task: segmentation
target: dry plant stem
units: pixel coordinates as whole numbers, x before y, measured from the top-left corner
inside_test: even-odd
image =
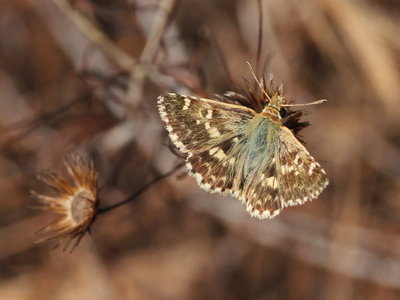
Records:
[[[102,50],[104,50],[110,59],[114,61],[117,65],[123,68],[127,68],[134,65],[137,62],[131,57],[119,48],[104,34],[97,27],[97,26],[87,19],[80,13],[71,6],[67,0],[53,0],[54,4],[81,30],[90,41],[97,45],[101,46]]]
[[[9,125],[5,128],[0,129],[0,135],[7,133],[11,134],[11,137],[0,143],[0,147],[5,147],[21,140],[33,132],[45,123],[49,123],[69,110],[78,103],[80,102],[80,99],[76,99],[71,101],[65,105],[51,112],[44,113],[41,115],[28,119],[19,120],[14,123]]]
[[[176,89],[177,84],[175,80],[169,76],[166,76],[159,72],[159,70],[150,64],[145,64],[139,65],[137,60],[136,60],[120,48],[111,40],[92,22],[71,6],[67,0],[52,0],[53,2],[70,20],[89,40],[103,51],[105,55],[111,59],[116,65],[125,70],[130,70],[133,81],[140,81],[140,78],[145,75],[153,82],[157,85],[165,86],[172,90]],[[158,18],[158,23],[155,24],[153,29],[146,44],[140,59],[152,60],[154,56],[168,20],[169,13],[173,6],[175,0],[166,0],[161,5],[159,10],[162,17]]]
[[[228,64],[220,46],[217,39],[213,33],[213,32],[210,28],[209,32],[210,32],[211,41],[213,42],[213,45],[215,48],[224,70],[229,82],[231,86],[234,86],[235,85],[234,80],[231,73],[230,72],[228,66]]]
[[[5,127],[4,128],[0,128],[0,134],[4,134],[3,133],[16,131],[22,129],[26,127],[30,127],[34,126],[36,127],[38,123],[47,122],[53,119],[59,115],[67,111],[72,107],[79,102],[80,99],[76,99],[64,105],[59,108],[50,112],[45,112],[41,114],[38,116],[27,118],[13,122],[13,123],[9,124]]]
[[[166,173],[159,176],[155,178],[126,199],[122,201],[106,207],[100,208],[98,209],[97,213],[100,214],[107,212],[119,207],[132,201],[136,199],[143,193],[153,186],[156,183],[168,177],[185,165],[185,162],[182,162],[176,166],[171,170]]]
[[[169,18],[170,14],[176,0],[162,0],[159,5],[159,8],[155,17],[151,31],[140,57],[140,63],[147,65],[151,65],[155,57],[157,51],[159,47],[160,42],[165,31]],[[134,77],[134,87],[133,92],[131,95],[131,99],[133,106],[142,98],[143,88],[143,84],[145,79],[147,75],[143,68],[135,66],[131,73]]]
[[[154,21],[152,29],[140,57],[140,61],[146,63],[150,63],[153,61],[157,51],[159,47],[160,42],[164,33],[173,7],[176,0],[164,0],[160,2],[158,11]]]
[[[261,64],[260,66],[261,54],[262,47],[263,31],[263,5],[261,4],[261,0],[258,0],[257,3],[258,8],[259,12],[259,21],[258,40],[257,50],[256,59],[256,74],[259,75]]]

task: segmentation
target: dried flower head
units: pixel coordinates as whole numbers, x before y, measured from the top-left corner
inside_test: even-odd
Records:
[[[70,156],[65,160],[64,165],[68,175],[68,178],[58,174],[49,174],[38,177],[57,193],[55,196],[42,195],[32,191],[32,195],[38,199],[39,204],[36,208],[55,213],[61,216],[50,224],[39,230],[37,233],[41,238],[38,242],[48,241],[54,239],[67,241],[64,250],[67,249],[71,242],[75,240],[75,242],[71,249],[72,250],[77,246],[83,236],[88,232],[96,216],[97,207],[99,203],[98,196],[97,180],[98,174],[95,170],[92,162],[87,165],[80,156],[75,154]],[[56,246],[60,245],[59,241]]]

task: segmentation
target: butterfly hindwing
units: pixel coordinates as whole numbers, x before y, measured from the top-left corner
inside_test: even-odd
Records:
[[[271,218],[279,214],[280,211],[283,207],[280,195],[280,184],[279,179],[277,176],[276,167],[275,163],[258,172],[258,173],[250,184],[247,190],[246,196],[246,207],[248,212],[253,216],[261,218]]]
[[[187,166],[190,170],[190,174],[195,178],[200,186],[204,189],[211,192],[217,192],[223,194],[231,194],[236,177],[236,160],[233,149],[240,147],[237,137],[233,137],[214,147],[208,150],[192,155],[191,153],[187,159]]]
[[[279,149],[279,143],[278,134],[281,127],[267,118],[260,116],[253,118],[251,129],[248,134],[247,139],[246,151],[240,160],[243,161],[243,171],[242,176],[245,180],[243,185],[240,189],[242,199],[246,204],[247,211],[253,216],[261,218],[271,218],[275,216],[280,212],[282,205],[279,194],[280,190],[280,184],[277,170],[276,159],[276,154]]]
[[[261,218],[272,217],[278,214],[282,208],[302,204],[307,201],[316,198],[328,184],[328,180],[325,172],[305,148],[294,136],[288,128],[282,126],[276,134],[276,139],[273,143],[277,145],[274,157],[270,165],[265,163],[264,169],[260,169],[255,175],[253,180],[249,185],[246,197],[247,209],[252,216],[257,216]]]
[[[309,200],[316,198],[328,184],[328,179],[325,172],[320,165],[309,153],[306,149],[294,136],[290,130],[283,126],[280,135],[280,149],[277,154],[277,168],[279,180],[281,183],[280,195],[284,206],[291,206],[301,204]]]

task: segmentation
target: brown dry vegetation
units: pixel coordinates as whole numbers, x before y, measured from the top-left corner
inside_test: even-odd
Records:
[[[102,205],[112,204],[123,199],[181,161],[169,151],[167,138],[156,110],[156,97],[163,92],[192,93],[205,96],[224,92],[242,84],[242,77],[250,77],[245,61],[255,64],[258,29],[258,9],[256,0],[107,1],[97,0],[15,0],[0,2],[0,191],[0,299],[385,299],[399,299],[400,293],[400,3],[394,0],[306,0],[264,0],[263,60],[269,57],[268,71],[285,84],[286,96],[297,103],[323,98],[330,100],[327,104],[309,108],[305,118],[313,123],[303,133],[308,148],[327,171],[331,183],[318,199],[303,206],[285,209],[276,219],[261,221],[250,217],[238,201],[204,192],[182,171],[155,185],[133,202],[103,215],[96,220],[91,236],[86,236],[72,254],[51,250],[51,244],[34,244],[34,231],[48,224],[53,216],[26,208],[33,203],[28,191],[49,192],[34,176],[46,169],[58,170],[65,154],[74,150],[93,160],[99,175]]]

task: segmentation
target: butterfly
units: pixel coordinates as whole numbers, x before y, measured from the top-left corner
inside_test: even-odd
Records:
[[[286,98],[277,90],[272,93],[265,90],[264,85],[258,81],[265,99],[264,106],[260,112],[239,104],[172,93],[167,93],[158,97],[158,109],[173,144],[182,152],[186,154],[186,165],[190,174],[205,191],[236,197],[245,204],[250,215],[261,219],[276,217],[284,207],[302,204],[309,200],[316,199],[328,184],[326,173],[297,138],[294,131],[285,126],[283,122],[287,107],[300,105],[286,103]],[[319,100],[305,105],[322,103],[327,100]]]

